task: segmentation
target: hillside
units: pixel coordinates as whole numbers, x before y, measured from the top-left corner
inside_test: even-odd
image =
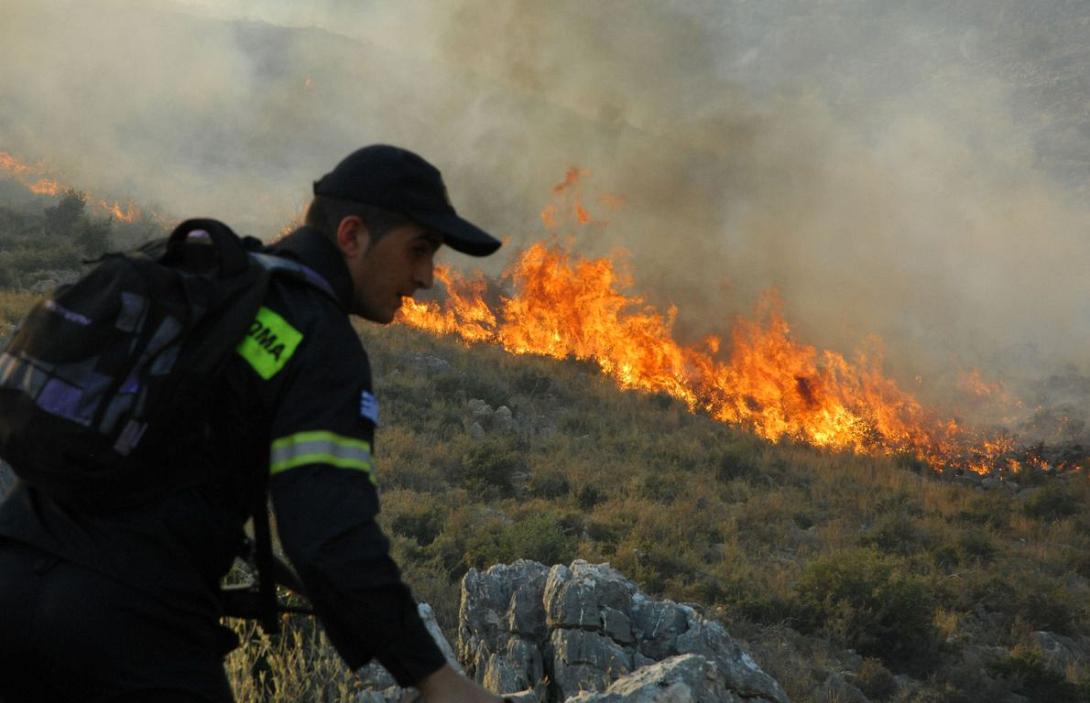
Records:
[[[1033,650],[1031,633],[1042,630],[1079,639],[1088,635],[1090,487],[1084,472],[1057,479],[1026,475],[1020,487],[996,484],[986,489],[937,479],[909,461],[831,454],[788,443],[772,445],[689,412],[669,398],[621,392],[584,364],[509,356],[491,348],[470,348],[401,328],[360,330],[373,360],[385,422],[379,438],[385,525],[420,597],[431,602],[444,626],[454,623],[454,583],[468,569],[525,557],[551,564],[571,560],[608,561],[650,593],[702,604],[760,651],[762,665],[784,684],[793,700],[806,700],[829,672],[878,666],[930,683],[910,700],[1003,700],[1002,693],[1049,680]],[[1086,673],[1076,667],[1069,672],[1074,681]]]
[[[620,391],[591,364],[509,355],[494,347],[472,346],[398,326],[363,325],[358,328],[373,363],[383,422],[377,441],[384,526],[417,597],[430,603],[451,640],[458,620],[458,582],[468,570],[525,558],[552,565],[577,559],[610,563],[649,594],[697,604],[743,640],[794,701],[827,701],[832,682],[850,680],[874,701],[1083,700],[1090,671],[1090,485],[1085,470],[1054,476],[1029,472],[1005,482],[938,476],[910,458],[862,458],[784,442],[773,444],[690,411],[670,397]],[[110,226],[88,219],[70,197],[39,216],[5,209],[4,255],[26,261],[67,248],[50,245],[50,231],[67,201],[69,228],[117,236]],[[74,253],[36,273],[19,264],[20,285],[37,287],[70,274]],[[5,334],[36,295],[10,289],[0,296]],[[311,646],[289,638],[299,648],[291,662],[312,662]]]

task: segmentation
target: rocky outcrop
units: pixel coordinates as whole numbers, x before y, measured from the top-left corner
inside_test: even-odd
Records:
[[[507,433],[514,432],[517,428],[511,409],[505,405],[494,408],[482,399],[470,399],[467,403],[467,409],[469,416],[467,421],[470,434],[474,439],[481,439],[490,433]]]
[[[1034,631],[1029,636],[1031,647],[1040,655],[1045,666],[1058,675],[1065,676],[1068,670],[1072,668],[1083,670],[1090,667],[1090,637],[1081,637],[1075,638],[1045,631]]]
[[[690,606],[648,598],[608,564],[590,564],[582,561],[550,567],[531,561],[519,561],[509,565],[497,565],[484,572],[472,570],[463,578],[458,653],[468,672],[490,690],[505,692],[538,689],[549,703],[603,701],[729,701],[734,700],[787,702],[783,689],[746,654],[719,623],[706,619]]]
[[[566,703],[676,703],[702,701],[714,701],[724,703],[741,703],[746,700],[730,689],[729,684],[721,672],[706,658],[693,654],[678,655],[644,667],[619,679],[604,691],[599,693],[583,692],[569,699]]]
[[[357,672],[363,691],[354,699],[354,703],[396,703],[403,700],[406,691],[398,686],[392,675],[375,660]],[[443,634],[435,618],[432,608],[427,603],[420,603],[417,608],[426,628],[432,636],[449,663],[455,670],[464,673],[460,664],[455,656],[454,651]]]

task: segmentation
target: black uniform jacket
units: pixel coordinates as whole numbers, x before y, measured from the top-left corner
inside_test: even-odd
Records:
[[[402,685],[409,685],[438,669],[445,661],[418,616],[414,601],[388,551],[388,541],[374,521],[379,510],[373,455],[378,414],[367,357],[348,317],[353,285],[338,249],[316,232],[303,227],[270,249],[272,253],[301,263],[328,284],[328,292],[290,277],[276,278],[265,303],[222,377],[212,422],[215,439],[200,456],[164,457],[164,461],[183,461],[213,476],[201,486],[176,492],[155,503],[120,512],[88,514],[63,507],[22,483],[0,505],[0,535],[24,542],[153,593],[168,607],[193,612],[195,622],[214,622],[220,614],[217,586],[244,543],[242,527],[249,513],[256,471],[268,471],[277,529],[286,552],[299,574],[332,642],[353,669],[376,657]]]

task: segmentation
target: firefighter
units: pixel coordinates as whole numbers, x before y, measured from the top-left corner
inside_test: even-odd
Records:
[[[316,183],[304,225],[266,251],[297,263],[311,282],[277,277],[251,327],[217,381],[217,399],[210,411],[210,439],[177,456],[162,457],[191,471],[196,480],[149,503],[110,511],[76,510],[19,481],[0,508],[0,703],[60,701],[232,701],[221,658],[238,644],[234,634],[219,623],[223,612],[218,583],[247,544],[242,526],[252,512],[254,487],[267,484],[280,539],[333,645],[353,670],[376,658],[403,687],[416,686],[424,702],[501,700],[451,669],[425,628],[375,519],[379,508],[374,460],[375,430],[381,419],[367,357],[348,315],[385,325],[392,321],[403,298],[432,285],[434,253],[442,244],[475,257],[495,253],[501,243],[455,213],[438,170],[416,154],[394,146],[372,145],[352,153]]]

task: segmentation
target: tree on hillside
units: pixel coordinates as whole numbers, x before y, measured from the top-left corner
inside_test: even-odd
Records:
[[[72,233],[80,222],[87,219],[85,212],[86,194],[70,188],[64,194],[61,199],[56,205],[46,208],[43,213],[43,224],[46,235],[63,236]]]
[[[86,194],[69,188],[56,205],[46,208],[43,214],[43,229],[47,236],[61,238],[75,244],[85,257],[98,257],[110,247],[111,223],[109,219],[94,220],[86,212]]]

